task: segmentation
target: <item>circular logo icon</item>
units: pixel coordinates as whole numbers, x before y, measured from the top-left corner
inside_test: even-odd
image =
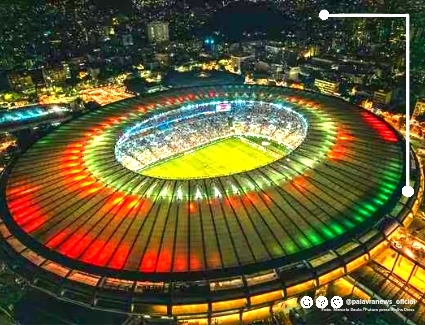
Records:
[[[336,309],[340,309],[343,305],[343,300],[342,298],[338,296],[335,296],[331,298],[330,305],[331,303],[332,308]]]
[[[314,302],[312,298],[308,296],[305,296],[301,298],[300,303],[301,307],[305,308],[306,309],[311,308],[313,306]]]
[[[316,304],[317,308],[324,309],[328,305],[328,301],[326,297],[324,296],[318,296],[316,299]]]

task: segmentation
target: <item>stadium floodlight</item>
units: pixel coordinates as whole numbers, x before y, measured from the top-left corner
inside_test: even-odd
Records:
[[[147,196],[151,196],[152,193],[157,184],[158,183],[153,183],[151,187],[146,191]]]
[[[168,193],[168,191],[166,187],[165,186],[161,192],[161,196],[162,198],[166,198]]]
[[[195,199],[197,200],[202,198],[202,194],[199,188],[197,188],[195,195]]]
[[[217,187],[214,187],[214,193],[216,197],[221,197],[221,194]]]

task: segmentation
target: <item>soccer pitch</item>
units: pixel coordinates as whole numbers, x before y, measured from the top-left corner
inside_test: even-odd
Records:
[[[208,178],[232,174],[254,169],[270,163],[283,156],[283,154],[278,156],[275,152],[271,152],[263,147],[263,150],[255,148],[259,145],[245,139],[245,141],[237,137],[231,137],[208,144],[195,150],[159,163],[140,171],[141,174],[148,176],[167,179],[181,179]]]

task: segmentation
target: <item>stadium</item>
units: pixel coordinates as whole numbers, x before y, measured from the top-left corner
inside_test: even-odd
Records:
[[[405,185],[405,141],[387,123],[366,111],[335,98],[283,88],[246,85],[223,85],[183,88],[120,101],[66,123],[38,141],[17,159],[4,174],[1,183],[1,211],[0,234],[6,248],[3,253],[15,271],[30,281],[31,285],[59,299],[95,309],[138,315],[150,319],[174,320],[190,324],[221,324],[248,323],[267,316],[283,301],[291,301],[307,293],[312,293],[362,266],[389,245],[389,238],[398,227],[409,224],[419,207],[423,194],[423,180],[417,158],[411,153],[410,182],[416,193],[410,198],[402,196],[401,188]]]

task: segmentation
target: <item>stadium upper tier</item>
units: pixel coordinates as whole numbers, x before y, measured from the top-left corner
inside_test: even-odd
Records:
[[[234,136],[252,136],[272,141],[291,150],[297,148],[305,138],[307,131],[307,124],[303,117],[285,106],[254,101],[235,100],[237,101],[223,103],[217,102],[209,102],[193,105],[188,105],[178,109],[159,114],[147,119],[128,130],[118,141],[115,150],[116,159],[130,170],[140,172],[149,166],[195,149],[217,140]],[[217,111],[222,105],[226,105],[231,110]],[[283,156],[276,153],[275,161]]]
[[[7,245],[7,256],[16,270],[31,280],[33,285],[58,297],[96,307],[144,314],[169,316],[197,314],[206,317],[226,312],[240,313],[311,290],[353,271],[385,247],[387,236],[413,217],[423,193],[422,177],[415,155],[411,156],[411,183],[416,193],[410,199],[401,195],[405,180],[404,142],[387,123],[366,111],[335,98],[277,87],[238,85],[211,86],[173,90],[118,102],[68,122],[37,142],[3,174],[0,232]],[[232,102],[237,100],[263,102],[287,108],[290,115],[299,117],[308,128],[301,127],[302,139],[289,154],[262,167],[242,173],[201,179],[158,179],[129,170],[116,160],[116,145],[132,139],[132,135],[147,145],[136,126],[161,114],[209,101]],[[281,125],[285,133],[287,118]]]
[[[32,105],[23,107],[0,111],[0,129],[6,131],[12,131],[38,125],[45,123],[61,122],[71,118],[71,111],[68,106],[60,105]]]

